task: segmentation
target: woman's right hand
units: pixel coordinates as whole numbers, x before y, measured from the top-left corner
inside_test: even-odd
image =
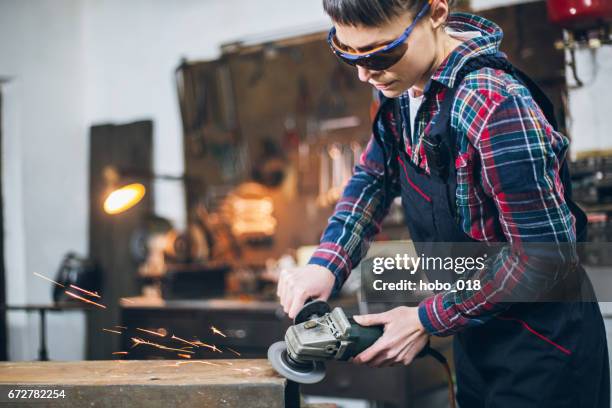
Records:
[[[277,291],[282,307],[291,319],[295,317],[304,304],[309,299],[316,299],[325,301],[329,298],[335,282],[335,277],[332,272],[322,266],[309,264],[305,266],[282,270],[279,277]]]

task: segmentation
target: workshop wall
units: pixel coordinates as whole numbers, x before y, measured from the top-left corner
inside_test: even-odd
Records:
[[[42,0],[38,1],[0,1],[0,75],[9,81],[3,88],[4,102],[4,148],[2,162],[6,228],[5,232],[7,284],[7,301],[12,304],[45,303],[50,301],[51,289],[49,284],[34,276],[33,272],[53,276],[63,254],[70,250],[86,252],[87,198],[86,192],[87,162],[86,146],[87,132],[83,106],[83,66],[80,37],[80,2],[64,0]],[[78,314],[49,316],[48,325],[50,329],[49,348],[54,359],[75,359],[82,356],[83,342],[83,317]],[[38,316],[27,317],[12,311],[9,316],[10,359],[33,359],[37,357],[38,339]]]
[[[261,0],[257,1],[188,0],[178,3],[161,0],[135,0],[128,2],[117,0],[37,0],[0,2],[0,77],[13,77],[5,97],[5,122],[11,126],[4,132],[7,147],[1,164],[6,168],[4,195],[6,202],[7,281],[10,303],[42,303],[50,300],[50,285],[31,274],[37,272],[53,276],[64,253],[71,249],[85,254],[87,246],[87,173],[88,127],[94,123],[112,122],[119,123],[148,118],[154,120],[155,168],[156,173],[177,174],[183,172],[181,129],[173,73],[181,58],[205,59],[218,57],[220,44],[255,34],[275,32],[293,32],[313,25],[322,29],[328,24],[319,2]],[[52,316],[49,320],[49,352],[52,359],[78,359],[84,357],[84,319],[77,313],[72,316],[64,315]],[[38,337],[37,319],[12,314],[9,323],[10,359],[32,359],[36,356]],[[155,186],[156,212],[179,223],[184,222],[183,195],[176,182]]]
[[[295,27],[314,24],[323,27],[327,20],[318,2],[283,1],[279,2],[270,0],[253,2],[248,1],[190,0],[178,3],[159,0],[139,0],[127,2],[119,0],[87,0],[83,20],[87,79],[86,95],[88,103],[87,122],[112,121],[126,121],[151,117],[154,121],[154,160],[156,173],[179,174],[183,172],[182,131],[175,86],[174,71],[183,57],[192,60],[217,58],[220,44],[251,35],[279,31],[293,32]],[[156,213],[169,218],[180,227],[184,226],[184,206],[181,186],[175,182],[158,182],[155,186]]]
[[[609,115],[612,110],[612,101],[609,97],[612,93],[612,47],[607,46],[594,50],[577,50],[576,55],[576,62],[578,77],[585,84],[581,87],[575,87],[576,84],[570,69],[567,69],[567,81],[569,89],[569,109],[570,115],[568,124],[573,142],[571,154],[598,149],[612,149],[612,138],[609,131]]]

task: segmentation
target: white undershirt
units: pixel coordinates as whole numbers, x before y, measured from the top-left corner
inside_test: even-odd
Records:
[[[419,108],[423,101],[425,95],[415,96],[413,88],[408,89],[408,94],[410,98],[410,124],[411,128],[414,125],[416,116]],[[447,26],[445,31],[452,37],[463,42],[470,40],[477,37],[481,36],[481,33],[478,31],[467,31],[461,32],[453,30]]]

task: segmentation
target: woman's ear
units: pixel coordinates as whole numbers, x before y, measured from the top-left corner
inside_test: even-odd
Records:
[[[431,6],[430,21],[434,30],[435,30],[441,27],[447,22],[450,11],[448,0],[432,0]]]

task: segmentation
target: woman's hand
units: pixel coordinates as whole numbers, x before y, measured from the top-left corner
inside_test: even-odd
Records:
[[[353,362],[360,364],[366,364],[372,367],[386,367],[398,364],[409,365],[415,357],[427,344],[429,340],[429,335],[422,325],[418,316],[418,308],[401,306],[380,314],[374,314],[354,316],[355,321],[362,326],[384,325],[384,334],[372,345],[354,358]]]
[[[335,283],[335,277],[332,272],[321,266],[311,264],[306,266],[288,269],[281,271],[277,289],[277,293],[284,310],[292,320],[295,317],[308,299],[318,299],[326,301],[329,297]]]

